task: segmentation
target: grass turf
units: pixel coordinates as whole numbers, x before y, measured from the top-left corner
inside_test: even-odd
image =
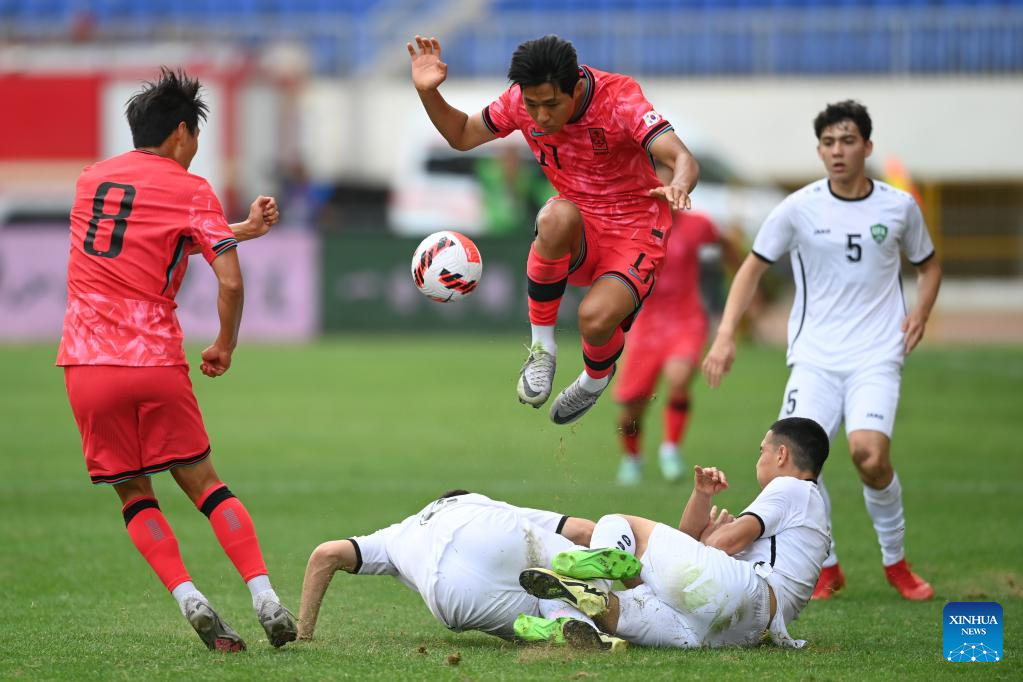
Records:
[[[1,679],[511,679],[732,679],[1021,678],[1018,645],[1023,639],[1023,541],[1019,521],[1023,513],[1023,349],[919,349],[906,367],[892,457],[905,487],[909,559],[938,592],[932,603],[905,603],[884,583],[876,541],[845,444],[837,442],[825,471],[835,510],[834,531],[849,587],[829,603],[812,603],[789,630],[812,643],[803,652],[773,649],[676,651],[631,649],[620,657],[516,646],[479,634],[449,632],[433,620],[418,596],[389,578],[338,575],[327,594],[315,641],[271,650],[251,610],[247,593],[205,522],[165,474],[154,481],[195,582],[250,645],[243,656],[207,653],[126,537],[112,490],[89,485],[52,346],[0,346],[0,474],[0,579],[6,598]],[[647,424],[647,483],[631,491],[612,484],[617,461],[613,404],[606,398],[576,426],[556,427],[540,412],[517,404],[512,385],[524,352],[515,338],[367,337],[338,338],[309,346],[247,346],[238,351],[231,373],[213,382],[192,371],[220,473],[253,514],[276,589],[296,612],[305,560],[319,542],[374,530],[411,514],[446,488],[465,487],[516,503],[593,517],[619,510],[675,523],[690,487],[663,483],[654,468],[661,402],[655,404]],[[718,501],[736,512],[756,494],[753,466],[760,438],[777,413],[786,376],[781,350],[746,347],[722,389],[694,388],[694,414],[685,448],[688,462],[724,467],[732,486]],[[952,665],[942,660],[942,607],[948,601],[998,601],[1004,607],[1005,660],[981,666]],[[580,370],[576,339],[565,337],[557,390]]]

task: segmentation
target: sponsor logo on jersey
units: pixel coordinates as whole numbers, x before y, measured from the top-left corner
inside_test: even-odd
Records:
[[[884,420],[884,415],[879,413],[869,412],[865,415],[869,419],[873,419]]]
[[[606,154],[609,150],[604,129],[602,128],[588,128],[588,131],[593,151],[598,154]]]
[[[655,111],[650,111],[643,116],[643,120],[648,127],[652,126],[661,121],[662,117]]]
[[[830,234],[831,230],[830,228],[815,228],[814,231],[814,235],[819,235]]]
[[[1001,605],[995,602],[951,602],[943,608],[943,658],[949,662],[998,662],[1004,657],[1003,644],[1003,610]]]
[[[870,227],[871,235],[875,242],[879,244],[883,242],[887,236],[888,232],[888,228],[882,224],[875,224]]]

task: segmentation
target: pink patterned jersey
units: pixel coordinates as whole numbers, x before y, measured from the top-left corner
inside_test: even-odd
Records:
[[[702,245],[720,242],[720,236],[712,221],[706,215],[690,211],[677,211],[668,241],[665,256],[653,291],[643,304],[643,311],[640,317],[651,317],[663,313],[679,319],[705,316],[700,296],[699,279],[699,250]]]
[[[137,150],[88,166],[78,179],[70,224],[70,250],[68,270],[68,299],[57,365],[79,365],[162,366],[187,364],[182,347],[182,332],[175,313],[175,296],[184,276],[189,252],[197,245],[208,262],[237,245],[216,195],[204,179],[189,173],[174,160]]]
[[[586,89],[579,109],[558,133],[545,133],[526,112],[520,87],[514,84],[481,112],[484,123],[496,136],[504,137],[517,129],[522,133],[547,177],[561,197],[573,201],[582,212],[601,217],[608,230],[630,236],[636,229],[667,228],[664,217],[668,212],[659,210],[649,191],[662,185],[654,171],[649,149],[654,140],[673,127],[652,108],[635,79],[624,75],[599,71],[583,65],[579,71]]]

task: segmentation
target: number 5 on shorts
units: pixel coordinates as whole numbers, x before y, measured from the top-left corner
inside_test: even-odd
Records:
[[[795,395],[799,389],[793,389],[788,392],[785,402],[787,406],[785,414],[792,415],[795,410],[797,405]]]

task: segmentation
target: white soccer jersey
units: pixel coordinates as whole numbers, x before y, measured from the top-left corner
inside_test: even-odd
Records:
[[[840,373],[876,363],[896,361],[901,364],[904,356],[901,326],[907,312],[902,291],[900,249],[915,266],[934,256],[934,247],[917,203],[911,195],[874,179],[871,193],[859,200],[845,200],[831,193],[828,179],[819,180],[790,195],[769,214],[753,243],[753,254],[771,264],[790,251],[796,290],[788,328],[787,364],[805,363]]]
[[[465,494],[433,501],[418,513],[370,535],[350,538],[356,546],[359,560],[356,572],[363,575],[391,575],[420,594],[433,615],[448,627],[457,631],[476,629],[502,637],[512,637],[512,622],[519,613],[538,615],[538,600],[523,591],[518,582],[519,573],[526,568],[549,565],[554,554],[575,548],[572,542],[558,534],[568,517],[553,512],[518,507],[477,494]]]
[[[752,515],[761,522],[761,536],[743,551],[734,555],[735,559],[752,563],[763,562],[774,570],[766,579],[773,589],[786,624],[793,621],[809,600],[830,547],[830,525],[822,497],[815,483],[783,475],[772,480],[740,515]]]

